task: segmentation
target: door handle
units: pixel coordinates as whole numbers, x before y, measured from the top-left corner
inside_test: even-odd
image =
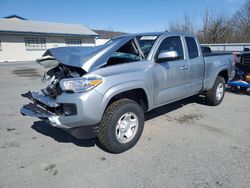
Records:
[[[187,70],[188,68],[188,66],[187,65],[184,65],[179,69],[183,70]]]

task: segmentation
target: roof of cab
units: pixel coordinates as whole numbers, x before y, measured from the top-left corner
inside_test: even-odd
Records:
[[[114,38],[124,37],[128,36],[132,37],[131,36],[154,36],[169,35],[185,36],[189,36],[196,37],[192,34],[183,32],[142,32],[144,33],[139,33],[127,34],[115,37]]]

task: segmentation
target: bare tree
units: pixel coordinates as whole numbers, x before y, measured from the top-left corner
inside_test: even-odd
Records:
[[[216,43],[239,42],[250,42],[250,0],[246,0],[245,4],[232,16],[228,16],[222,13],[221,14],[217,14],[213,12],[208,10],[208,9],[204,12],[203,17],[198,17],[190,16],[190,14],[184,14],[182,21],[177,21],[171,22],[166,30],[174,32],[185,32],[194,34],[198,36],[200,42],[205,43]],[[202,24],[196,24],[200,22]]]
[[[208,40],[208,32],[209,22],[209,18],[210,18],[208,9],[206,9],[204,14],[202,22],[203,22],[202,29],[202,31],[198,34],[201,41],[207,42]]]
[[[229,31],[229,21],[222,15],[220,16],[216,16],[210,20],[210,22],[208,26],[208,37],[209,35],[208,41],[211,42],[215,43],[222,42],[227,42],[227,38],[230,32]]]
[[[207,10],[204,13],[200,30],[198,33],[199,40],[203,43],[214,43],[229,42],[230,38],[231,38],[230,25],[229,19],[223,14],[218,15],[214,14],[213,14]]]
[[[229,22],[227,18],[223,14],[219,15],[213,15],[207,10],[206,10],[202,19],[202,23],[201,26],[198,26],[198,21],[197,17],[193,17],[187,14],[185,14],[182,20],[183,21],[177,21],[170,23],[168,29],[166,30],[173,32],[185,32],[194,34],[198,36],[201,42],[206,43],[210,43],[227,42],[227,38],[229,35]]]
[[[196,32],[196,22],[195,22],[193,17],[187,14],[185,14],[183,20],[181,21],[177,20],[179,21],[171,22],[166,30],[172,32],[185,32],[195,34]]]
[[[234,35],[234,40],[238,42],[250,42],[250,0],[247,0],[246,2],[239,11],[237,11],[231,20],[231,24],[233,29]]]

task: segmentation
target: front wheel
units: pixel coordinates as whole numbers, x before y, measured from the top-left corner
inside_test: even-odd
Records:
[[[225,93],[225,79],[223,77],[219,76],[216,79],[216,80],[212,89],[206,93],[206,96],[208,104],[213,105],[211,106],[216,106],[220,104],[222,101],[224,97]]]
[[[120,153],[125,151],[133,147],[138,141],[143,131],[144,125],[144,113],[140,105],[134,101],[129,99],[121,99],[116,101],[109,105],[104,114],[102,120],[100,124],[100,128],[98,137],[100,142],[105,149],[112,153]]]

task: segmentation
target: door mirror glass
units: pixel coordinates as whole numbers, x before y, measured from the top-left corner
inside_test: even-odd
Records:
[[[178,53],[176,52],[178,51],[161,51],[158,56],[157,58],[158,62],[164,61],[168,61],[178,59],[179,57]]]

